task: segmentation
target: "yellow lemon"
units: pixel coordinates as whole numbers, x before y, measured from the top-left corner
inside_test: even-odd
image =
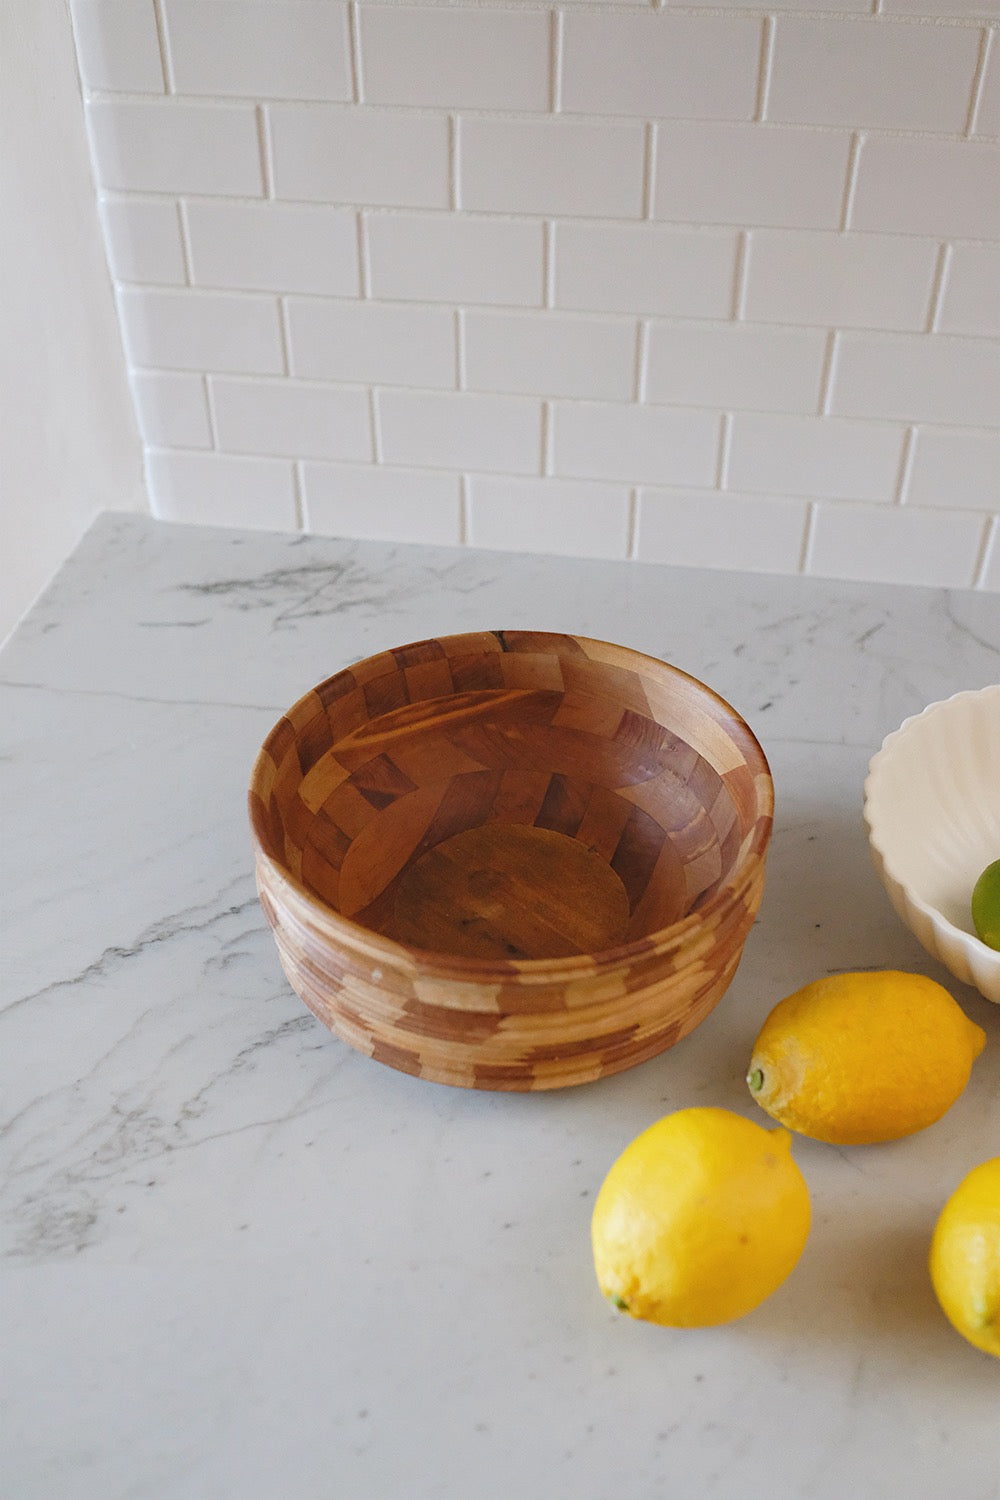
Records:
[[[611,1167],[596,1199],[592,1219],[592,1241],[597,1279],[604,1296],[633,1317],[673,1327],[711,1326],[740,1318],[768,1298],[793,1270],[804,1248],[810,1227],[810,1202],[807,1186],[790,1153],[791,1138],[785,1130],[768,1130],[728,1110],[704,1107],[680,1110],[658,1121],[636,1138]]]
[[[922,975],[893,971],[843,973],[811,983],[780,1002],[770,1013],[755,1042],[747,1079],[752,1094],[764,1110],[782,1124],[808,1137],[836,1144],[874,1143],[900,1138],[929,1126],[944,1114],[966,1088],[972,1064],[985,1045],[985,1032],[969,1020],[945,988]]]
[[[951,1323],[973,1346],[1000,1358],[1000,1157],[978,1165],[966,1176],[944,1206],[933,1233],[930,1257],[930,1274],[938,1300]]]

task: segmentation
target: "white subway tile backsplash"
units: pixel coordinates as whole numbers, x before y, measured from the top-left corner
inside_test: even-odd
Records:
[[[102,188],[151,192],[262,196],[263,186],[255,109],[250,106],[190,103],[177,100],[149,101],[101,100],[87,105],[87,116],[98,186]]]
[[[132,386],[141,435],[148,447],[161,448],[209,449],[213,446],[204,376],[193,373],[172,373],[140,370],[132,374]]]
[[[784,573],[798,572],[806,533],[808,503],[789,499],[734,495],[702,490],[675,492],[644,488],[639,495],[636,556],[645,561],[700,567]]]
[[[282,373],[284,365],[277,300],[263,296],[185,291],[161,291],[124,288],[118,296],[126,352],[133,366],[243,373]]]
[[[549,105],[550,65],[549,53],[550,17],[545,11],[472,9],[452,6],[361,5],[359,15],[364,100],[368,103],[514,111],[546,111]]]
[[[686,230],[650,225],[586,225],[559,222],[554,232],[555,306],[568,309],[707,318],[727,318],[732,308],[738,241],[736,233],[717,230]]]
[[[448,207],[450,196],[448,117],[444,116],[353,107],[277,105],[269,107],[275,196],[279,198],[346,203],[424,207]]]
[[[110,198],[105,196],[99,206],[104,230],[106,250],[112,274],[120,281],[184,286],[187,279],[177,204],[170,199]]]
[[[809,574],[882,582],[903,582],[942,587],[971,587],[986,525],[983,516],[964,512],[942,512],[914,507],[878,506],[823,501],[817,506],[808,569]]]
[[[913,460],[906,497],[908,503],[921,506],[1000,511],[1000,432],[970,432],[928,427],[919,429],[916,435]]]
[[[387,463],[464,470],[477,467],[508,473],[534,473],[539,471],[541,448],[541,403],[521,397],[452,393],[421,393],[398,390],[380,390],[377,400],[382,459]]]
[[[447,215],[383,214],[365,215],[365,228],[369,251],[372,296],[384,298],[438,302],[540,306],[543,293],[543,229],[539,222]]]
[[[850,140],[848,133],[759,124],[692,123],[687,121],[658,123],[653,217],[662,220],[717,224],[756,225],[829,229],[839,228],[847,177]]]
[[[961,132],[965,127],[979,50],[979,34],[974,28],[906,26],[876,18],[834,20],[828,18],[780,17],[775,24],[775,38],[766,116],[770,120],[813,125],[868,126],[917,131]]]
[[[713,485],[720,441],[720,417],[710,412],[585,402],[555,403],[552,409],[552,453],[554,474],[570,478],[593,478],[639,483],[709,486]]]
[[[965,245],[953,246],[939,316],[938,327],[940,331],[978,335],[1000,336],[1000,245]]]
[[[635,385],[637,327],[635,320],[616,320],[573,317],[550,312],[528,313],[506,313],[475,310],[464,314],[466,387],[474,390],[630,401]]]
[[[745,318],[804,325],[919,330],[926,324],[940,247],[937,241],[886,235],[760,229],[751,231],[748,240],[744,313]]]
[[[262,454],[293,458],[322,458],[349,461],[372,460],[373,451],[370,407],[366,391],[288,380],[235,380],[214,376],[209,378],[219,450],[241,454]]]
[[[280,204],[276,202],[244,203],[192,200],[185,205],[190,248],[192,280],[196,286],[356,296],[359,290],[358,244],[356,216],[350,209],[317,205]]]
[[[562,109],[573,112],[735,120],[751,120],[756,107],[761,28],[761,21],[747,17],[694,16],[671,14],[669,10],[623,14],[600,10],[583,10],[567,15],[564,23]]]
[[[549,478],[521,479],[479,475],[469,479],[469,544],[490,549],[551,553],[581,557],[626,557],[629,539],[630,491],[622,486]]]
[[[994,518],[986,543],[983,560],[982,575],[976,584],[980,588],[991,591],[1000,592],[1000,519]]]
[[[84,87],[91,91],[114,91],[161,94],[165,90],[153,0],[72,0],[71,10],[79,68]]]
[[[731,323],[697,323],[669,324],[652,323],[649,332],[646,398],[655,403],[811,413],[818,409],[827,338],[822,330],[754,326]]]
[[[897,335],[877,333],[845,333],[839,349],[832,388],[831,411],[848,416],[875,416],[906,421],[974,425],[1000,425],[1000,340],[955,337],[950,335]]]
[[[394,468],[387,465],[334,464],[307,462],[302,466],[304,500],[308,529],[323,534],[395,541],[455,545],[461,541],[460,476],[456,474]]]
[[[735,492],[755,492],[770,496],[823,497],[890,502],[893,497],[902,455],[904,428],[881,423],[845,421],[819,417],[737,412],[733,418],[729,457],[727,487]]]
[[[1000,137],[1000,48],[996,31],[994,30],[990,54],[987,62],[975,125],[975,134],[979,136]]]
[[[454,315],[450,310],[364,301],[291,298],[288,305],[291,368],[294,375],[365,384],[382,384],[454,389],[456,382],[456,340]]]
[[[641,121],[493,119],[460,118],[459,147],[460,201],[463,208],[505,213],[623,217],[638,217],[642,214],[645,135]]]
[[[146,469],[153,514],[160,519],[191,523],[294,531],[297,520],[293,463],[276,459],[153,450],[147,453]]]
[[[352,97],[347,5],[328,0],[206,0],[161,0],[174,87],[181,94],[347,100]]]
[[[1000,238],[1000,147],[974,141],[872,136],[862,141],[851,228],[959,238]]]

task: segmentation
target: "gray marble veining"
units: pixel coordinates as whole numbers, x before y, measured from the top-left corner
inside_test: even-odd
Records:
[[[731,1327],[681,1335],[616,1318],[598,1296],[589,1258],[589,1215],[595,1191],[617,1151],[661,1112],[707,1102],[756,1114],[742,1079],[752,1037],[777,998],[824,971],[865,966],[916,968],[950,983],[895,918],[870,866],[860,811],[866,761],[889,729],[933,699],[1000,679],[1000,606],[993,596],[181,527],[104,516],[0,654],[0,800],[5,853],[0,981],[0,1286],[4,1340],[0,1493],[24,1500],[166,1497],[322,1500],[716,1497],[998,1497],[996,1363],[968,1348],[943,1322],[925,1272],[927,1242],[937,1207],[969,1165],[1000,1152],[1000,1009],[951,986],[990,1039],[965,1095],[937,1127],[894,1146],[849,1150],[795,1142],[814,1197],[814,1233],[794,1277],[756,1313]],[[534,1097],[478,1094],[421,1083],[357,1056],[319,1026],[287,987],[255,897],[243,796],[254,752],[276,716],[315,681],[380,648],[448,630],[505,626],[565,629],[641,647],[703,677],[747,715],[776,776],[777,816],[764,903],[734,984],[718,1009],[684,1044],[657,1060],[594,1086]]]

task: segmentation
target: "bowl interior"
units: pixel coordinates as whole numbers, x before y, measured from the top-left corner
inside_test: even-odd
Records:
[[[974,934],[970,905],[972,888],[981,871],[1000,856],[1000,690],[999,686],[979,692],[963,693],[931,707],[899,728],[873,760],[866,793],[866,810],[872,837],[891,875],[918,900],[961,931]]]
[[[664,930],[705,905],[764,851],[770,826],[772,789],[764,754],[742,719],[702,683],[656,660],[607,643],[533,632],[481,632],[422,642],[371,658],[317,686],[275,727],[261,751],[251,785],[251,817],[260,850],[313,899],[352,923],[412,948],[471,959],[548,959],[605,951]]]

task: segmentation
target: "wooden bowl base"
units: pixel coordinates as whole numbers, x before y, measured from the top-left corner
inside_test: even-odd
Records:
[[[546,959],[603,951],[625,940],[630,917],[628,893],[620,878],[599,855],[574,838],[545,828],[491,822],[458,834],[429,850],[404,872],[397,886],[393,912],[385,921],[383,935],[420,948],[463,957],[487,959]]]

